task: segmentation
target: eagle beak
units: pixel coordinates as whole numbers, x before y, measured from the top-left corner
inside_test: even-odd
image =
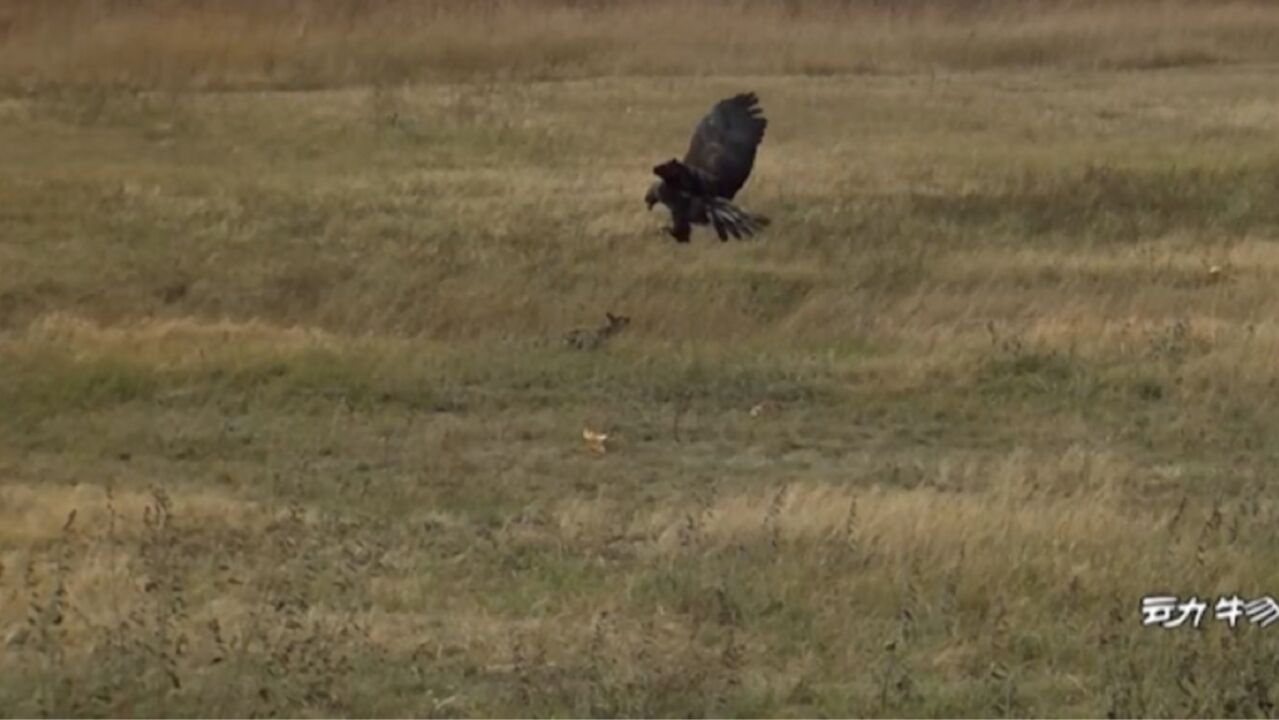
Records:
[[[652,183],[645,194],[645,200],[648,210],[651,211],[655,205],[661,202],[661,195],[660,191],[661,183]]]

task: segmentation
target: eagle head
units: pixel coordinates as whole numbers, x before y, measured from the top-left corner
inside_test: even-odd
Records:
[[[647,209],[651,211],[654,205],[660,202],[660,188],[662,184],[662,180],[652,184],[645,195],[645,202],[647,206]]]

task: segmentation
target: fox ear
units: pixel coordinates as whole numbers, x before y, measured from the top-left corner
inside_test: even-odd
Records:
[[[611,312],[606,312],[606,317],[611,323],[617,321],[618,317],[613,315]]]

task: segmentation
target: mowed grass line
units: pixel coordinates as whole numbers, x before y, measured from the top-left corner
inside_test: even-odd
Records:
[[[1264,70],[1217,67],[1149,73],[1026,73],[848,78],[612,79],[562,83],[399,86],[308,93],[132,94],[91,90],[11,100],[1,108],[0,383],[0,623],[6,667],[0,705],[15,714],[565,715],[1113,715],[1264,714],[1271,705],[1274,649],[1265,628],[1142,629],[1137,605],[1142,594],[1274,593],[1274,369],[1275,155],[1267,125],[1279,100]],[[640,203],[651,163],[682,152],[693,122],[718,95],[756,88],[773,125],[742,205],[776,218],[762,243],[670,245]],[[558,341],[565,330],[597,325],[609,309],[634,321],[600,352],[575,352]],[[581,440],[583,427],[610,432],[609,451],[596,455]]]

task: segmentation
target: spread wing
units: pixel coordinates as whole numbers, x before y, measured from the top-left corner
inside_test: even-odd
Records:
[[[704,178],[706,186],[717,196],[731,200],[749,178],[759,144],[764,136],[767,120],[762,117],[757,96],[752,92],[740,94],[717,103],[696,127],[684,163]]]

